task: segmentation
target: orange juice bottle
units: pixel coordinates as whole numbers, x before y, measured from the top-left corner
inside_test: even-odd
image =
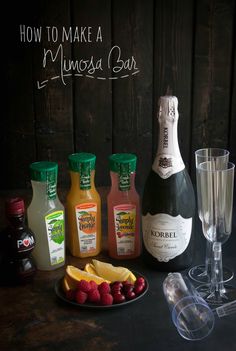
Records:
[[[77,153],[69,155],[68,161],[71,179],[71,187],[67,197],[67,213],[68,235],[68,246],[71,253],[74,256],[83,258],[97,255],[101,250],[101,199],[95,187],[94,179],[95,175],[95,167],[96,155],[89,153]]]
[[[131,259],[139,256],[141,252],[140,235],[140,199],[135,187],[135,174],[137,157],[133,154],[122,153],[122,154],[112,154],[109,159],[111,180],[112,184],[107,200],[108,210],[108,248],[109,256],[116,259]]]

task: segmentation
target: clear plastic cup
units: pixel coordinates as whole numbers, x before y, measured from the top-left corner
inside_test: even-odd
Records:
[[[206,302],[202,299],[188,279],[179,273],[169,273],[163,283],[163,288],[164,294],[171,312],[172,320],[180,335],[187,340],[200,340],[208,336],[214,328],[215,317],[212,311]]]

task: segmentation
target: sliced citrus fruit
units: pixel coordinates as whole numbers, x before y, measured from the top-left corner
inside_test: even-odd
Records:
[[[66,288],[69,287],[69,290],[76,290],[78,283],[77,281],[76,281],[72,278],[66,273],[63,280],[63,287],[64,291],[68,289]]]
[[[130,283],[134,284],[136,280],[136,276],[130,271],[130,273],[128,279],[127,279]]]
[[[77,283],[77,282],[83,279],[83,280],[90,281],[92,280],[99,284],[105,281],[109,283],[111,282],[97,275],[89,273],[74,266],[70,265],[68,265],[66,269],[66,274],[76,285]]]
[[[92,261],[96,271],[98,275],[112,282],[117,281],[124,281],[129,279],[131,271],[124,267],[116,267],[109,263],[102,262],[94,259]]]
[[[64,276],[62,285],[63,289],[64,292],[66,293],[71,290],[75,290],[76,287],[74,283],[73,285],[73,282],[71,283],[67,276]]]
[[[97,275],[97,273],[93,264],[89,263],[87,263],[84,269],[85,271],[91,274]]]

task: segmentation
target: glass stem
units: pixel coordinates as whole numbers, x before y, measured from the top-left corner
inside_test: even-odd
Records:
[[[211,275],[211,293],[214,293],[216,297],[220,298],[224,296],[225,290],[223,283],[223,279],[222,258],[222,247],[220,242],[216,242],[214,243],[213,244],[213,251]]]
[[[209,276],[209,281],[210,283],[211,271],[212,260],[213,252],[213,246],[212,242],[211,242],[207,240],[206,241],[206,249],[205,266],[205,274],[208,278]]]

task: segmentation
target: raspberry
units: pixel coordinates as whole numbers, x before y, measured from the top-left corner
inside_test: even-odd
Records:
[[[75,298],[77,303],[82,304],[84,304],[87,299],[87,295],[88,297],[87,293],[84,292],[80,290],[79,289],[76,293]]]
[[[130,283],[125,283],[127,284],[123,285],[123,290],[125,294],[129,292],[133,291],[134,285]]]
[[[113,297],[113,301],[115,304],[124,302],[126,300],[124,295],[119,292],[115,291],[117,292],[114,292]]]
[[[95,281],[91,280],[90,283],[91,290],[97,289],[98,287],[97,283]]]
[[[122,290],[123,286],[123,284],[121,282],[117,281],[113,283],[112,283],[111,287],[111,291],[112,293],[116,292],[120,292]]]
[[[99,291],[96,289],[92,289],[94,290],[90,290],[88,294],[88,301],[91,302],[96,303],[100,302],[101,297]]]
[[[112,295],[108,293],[103,293],[105,294],[101,294],[101,305],[112,305],[113,301],[113,297]]]
[[[98,287],[98,289],[101,294],[110,293],[111,289],[109,284],[106,282],[102,282]]]
[[[127,300],[131,300],[135,298],[136,296],[135,292],[133,291],[128,291],[125,296],[127,299]]]
[[[134,290],[135,294],[138,295],[142,293],[145,287],[145,286],[146,285],[142,284],[137,285],[139,284],[135,285]]]
[[[78,290],[82,291],[83,292],[88,293],[91,289],[90,283],[87,281],[82,279],[82,280],[79,281],[77,286]]]
[[[145,285],[145,279],[144,278],[140,276],[141,277],[139,277],[136,279],[135,284],[140,285],[142,284]]]
[[[66,298],[71,301],[73,301],[75,298],[75,291],[70,289],[71,290],[66,291]]]

